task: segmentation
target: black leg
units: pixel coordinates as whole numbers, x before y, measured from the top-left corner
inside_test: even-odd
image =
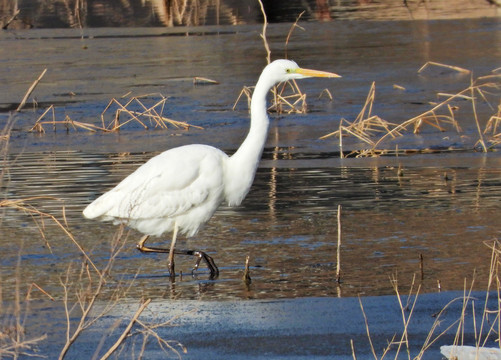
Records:
[[[198,257],[197,258],[195,265],[192,271],[194,273],[198,268],[202,260],[205,262],[210,272],[211,279],[216,278],[219,274],[219,270],[212,257],[202,251],[194,250],[180,250],[174,249],[173,253],[176,255],[185,255]],[[149,247],[144,245],[149,236],[144,236],[137,245],[138,250],[144,253],[154,252],[157,253],[170,253],[170,249],[165,248]]]

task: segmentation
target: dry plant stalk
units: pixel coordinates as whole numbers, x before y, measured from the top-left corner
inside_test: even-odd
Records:
[[[247,100],[247,105],[248,109],[250,109],[251,103],[252,91],[252,87],[244,86],[236,100],[232,108],[233,112],[235,110],[238,103],[242,97],[243,96],[245,96]]]
[[[103,270],[98,270],[81,246],[73,237],[63,224],[52,215],[43,213],[24,201],[44,199],[41,197],[15,201],[7,200],[0,201],[0,207],[8,207],[20,210],[30,215],[35,220],[38,216],[41,220],[35,221],[42,235],[44,227],[43,223],[45,218],[49,218],[65,231],[82,253],[85,258],[80,265],[80,269],[77,273],[77,279],[71,278],[73,266],[68,266],[66,274],[59,279],[63,290],[63,303],[66,315],[66,341],[58,357],[61,360],[65,358],[68,352],[83,332],[93,325],[113,308],[117,306],[134,284],[134,280],[128,283],[116,282],[114,288],[109,289],[110,283],[109,276],[113,265],[118,255],[125,245],[127,240],[123,232],[123,227],[116,233],[111,244],[110,256]],[[21,300],[19,284],[17,284],[15,307],[13,314],[15,315],[15,326],[9,326],[9,334],[6,333],[7,327],[0,325],[0,356],[11,356],[15,358],[19,355],[33,356],[30,351],[34,345],[46,339],[45,335],[31,339],[24,339],[24,321],[21,315]],[[137,318],[149,303],[147,299],[141,306],[117,341],[100,359],[107,359],[128,338],[132,325],[137,322]],[[154,335],[165,344],[161,345],[165,352],[170,351],[178,354],[178,351],[169,345],[169,341],[163,339],[146,325],[142,324],[148,331],[149,336]],[[102,309],[96,311],[96,300],[102,296],[106,285],[110,296]],[[25,303],[29,303],[31,295],[31,288],[36,288],[53,300],[55,299],[36,284],[32,283],[25,298]],[[21,274],[16,274],[16,281],[21,278]],[[73,322],[75,317],[79,318],[73,326]],[[76,298],[76,302],[72,303],[72,297]],[[0,302],[1,300],[1,282],[0,284]],[[20,270],[20,262],[16,268]],[[41,236],[45,239],[45,235]]]
[[[43,77],[47,71],[47,68],[42,71],[42,72],[39,76],[32,84],[26,93],[19,105],[15,112],[17,112],[21,111],[21,110],[24,106],[25,105],[27,100],[34,90]]]
[[[173,353],[181,360],[181,355],[177,349],[178,347],[182,353],[187,353],[187,348],[179,342],[171,340],[168,341],[160,337],[156,331],[156,329],[167,326],[171,326],[174,321],[184,316],[199,310],[195,308],[195,309],[190,310],[185,313],[177,315],[168,320],[161,323],[155,324],[145,324],[139,318],[135,322],[143,328],[129,335],[130,336],[143,335],[143,343],[141,349],[140,356],[137,358],[142,358],[148,341],[150,337],[153,337],[157,342],[159,346],[166,354]]]
[[[167,129],[169,125],[187,130],[191,127],[202,129],[201,127],[189,124],[185,122],[177,121],[163,116],[166,102],[168,98],[163,96],[162,94],[158,94],[160,98],[154,105],[148,107],[140,100],[150,96],[153,94],[148,94],[146,95],[130,97],[123,105],[121,102],[114,98],[110,101],[104,110],[101,115],[102,127],[103,131],[117,131],[125,125],[131,122],[139,123],[143,128],[148,129],[149,127]],[[105,115],[114,104],[119,108],[115,110],[112,120],[106,125]],[[120,119],[123,114],[129,116],[124,122]],[[139,112],[130,108],[139,108]]]
[[[101,273],[83,248],[77,241],[69,230],[66,223],[65,225],[53,215],[48,213],[43,212],[37,209],[28,203],[31,201],[49,199],[54,200],[54,198],[46,197],[32,197],[30,198],[15,200],[0,200],[0,208],[4,207],[19,210],[31,216],[38,228],[42,237],[50,250],[50,244],[46,238],[43,230],[45,226],[45,219],[49,219],[59,227],[72,242],[73,242],[96,273],[101,276]],[[63,209],[63,218],[64,214],[64,206]]]
[[[341,216],[341,212],[342,206],[338,204],[337,219],[337,225],[338,235],[337,242],[336,257],[337,261],[336,270],[336,281],[339,285],[341,282],[341,251],[342,233]]]
[[[46,340],[47,335],[44,335],[28,339],[25,332],[26,318],[29,311],[29,299],[30,288],[23,302],[20,289],[21,285],[21,249],[18,255],[18,260],[16,266],[15,282],[14,305],[4,307],[2,295],[1,278],[0,281],[0,314],[2,314],[2,321],[0,324],[0,358],[7,357],[16,359],[20,356],[27,356],[25,357],[37,356],[36,352],[33,348],[40,342]]]
[[[392,284],[398,300],[400,309],[401,310],[402,320],[404,327],[400,340],[396,342],[391,342],[388,346],[388,350],[393,345],[397,344],[397,351],[395,357],[397,359],[403,344],[404,345],[408,354],[410,353],[410,346],[408,336],[408,327],[416,304],[420,290],[421,285],[418,286],[413,296],[413,292],[415,281],[415,277],[414,275],[411,286],[408,296],[408,301],[413,297],[415,297],[409,310],[409,304],[404,305],[398,289],[398,283],[396,278],[392,279]]]
[[[360,112],[354,121],[350,122],[343,118],[340,122],[339,129],[323,136],[319,139],[325,139],[332,136],[336,136],[339,137],[341,158],[344,156],[342,149],[342,138],[349,135],[353,136],[370,146],[374,146],[375,142],[371,138],[377,133],[384,132],[389,133],[391,129],[397,126],[396,124],[390,123],[376,115],[372,115],[372,110],[375,99],[375,82],[373,82],[370,88],[364,104]],[[394,137],[401,135],[398,131]]]
[[[492,94],[489,90],[499,90],[501,86],[501,74],[496,74],[475,78],[472,77],[468,87],[455,94],[438,93],[437,97],[446,97],[446,99],[436,104],[430,109],[399,124],[395,124],[387,122],[376,115],[372,115],[372,108],[375,97],[375,84],[373,83],[363,107],[356,119],[352,122],[342,119],[338,129],[321,137],[323,139],[333,136],[339,136],[340,142],[341,156],[344,156],[342,148],[342,136],[353,136],[372,147],[368,149],[355,150],[349,155],[362,156],[377,156],[392,153],[392,149],[379,148],[385,140],[402,136],[411,127],[414,133],[419,133],[424,125],[429,125],[440,131],[445,131],[448,124],[459,133],[462,131],[455,117],[456,107],[450,104],[455,100],[461,99],[471,102],[473,117],[479,137],[478,143],[484,152],[488,151],[489,147],[484,135],[491,134],[489,141],[492,147],[501,144],[501,135],[498,124],[501,119],[501,99],[496,112],[489,120],[483,131],[477,113],[476,97],[478,96],[493,109],[486,96]],[[433,62],[428,62],[418,71],[421,72],[429,66],[439,66],[463,73],[471,73],[471,70]],[[379,133],[384,133],[378,138],[373,137]],[[445,110],[445,114],[438,112]]]
[[[0,23],[0,27],[4,30],[7,30],[11,22],[14,21],[19,14],[20,13],[20,9],[18,9],[14,11],[14,12],[11,16],[11,17],[7,19],[4,23]]]
[[[307,111],[306,94],[302,93],[297,84],[296,81],[292,80],[293,81],[283,82],[272,88],[271,92],[273,95],[273,100],[267,111],[275,112],[279,114],[304,113]],[[235,110],[237,105],[244,96],[247,100],[247,106],[250,112],[250,106],[252,95],[252,91],[253,87],[245,86],[244,85],[231,110]]]
[[[63,302],[65,309],[67,327],[66,332],[66,341],[57,359],[61,360],[65,358],[70,350],[82,333],[94,325],[114,308],[119,306],[120,300],[124,299],[131,288],[134,284],[135,278],[129,282],[116,281],[113,287],[109,286],[110,280],[108,280],[115,260],[124,247],[127,241],[127,237],[124,231],[124,227],[120,227],[114,236],[111,242],[109,258],[100,276],[93,275],[84,261],[82,265],[76,279],[71,279],[71,264],[68,268],[65,276],[60,278],[60,282],[63,289]],[[178,351],[171,346],[168,341],[162,338],[149,326],[139,321],[139,317],[152,300],[148,299],[142,303],[116,341],[100,358],[104,360],[115,354],[119,348],[131,335],[131,331],[134,324],[140,324],[150,336],[153,335],[162,343],[161,347],[166,353],[173,352],[179,356]],[[111,293],[102,307],[98,309],[95,304],[98,298],[102,297],[105,290]],[[96,358],[101,348],[102,344],[98,344],[94,358]],[[72,293],[76,298],[76,302],[72,304],[70,298]],[[77,317],[78,321],[74,322],[70,319]]]
[[[268,25],[267,16],[265,11],[264,6],[261,0],[258,0],[263,18],[263,25],[262,32],[260,35],[263,40],[263,43],[266,51],[267,57],[266,55],[267,63],[268,65],[271,61],[271,52],[267,39],[266,34],[266,30]]]
[[[292,80],[278,84],[272,88],[273,100],[268,110],[280,114],[303,113],[307,112],[306,94],[302,93],[296,81]],[[264,20],[262,33],[260,35],[263,40],[264,45],[267,56],[267,64],[271,63],[271,51],[266,36],[266,31],[268,23],[262,0],[258,0],[260,5]],[[245,95],[247,99],[247,104],[249,111],[252,94],[252,87],[244,86],[236,100],[232,109],[235,110],[236,106],[242,97]],[[302,12],[296,19],[295,23],[291,27],[287,35],[285,46],[285,58],[287,58],[287,49],[290,38],[294,29],[297,28],[304,30],[298,23],[304,12]],[[327,93],[332,101],[332,96],[327,89]],[[324,90],[322,94],[326,91]]]
[[[280,114],[302,113],[306,113],[307,109],[306,98],[306,94],[303,94],[298,86],[296,81],[292,80],[280,84],[274,87],[271,91],[272,92],[274,101],[273,102],[268,109],[270,111],[274,111]]]
[[[79,128],[82,129],[95,132],[103,129],[93,124],[76,121],[72,120],[67,114],[63,121],[56,120],[55,109],[53,104],[47,108],[37,120],[34,125],[29,131],[31,132],[46,133],[44,125],[52,125],[52,129],[55,133],[56,129],[56,125],[63,125],[66,129],[67,133],[71,128],[75,130]],[[46,116],[50,111],[52,115],[52,120],[44,120]]]
[[[454,330],[454,342],[450,345],[457,346],[464,345],[465,337],[466,315],[470,314],[473,319],[473,332],[475,336],[475,347],[478,349],[486,346],[489,339],[498,339],[501,328],[501,303],[497,301],[494,309],[489,308],[488,303],[493,292],[498,300],[501,294],[501,280],[500,276],[501,264],[501,244],[498,239],[485,243],[487,247],[491,249],[491,257],[490,268],[480,322],[476,321],[475,304],[475,299],[472,294],[476,274],[468,287],[465,279],[463,295],[450,300],[438,313],[434,315],[435,320],[418,354],[412,358],[418,360],[422,359],[427,351],[441,338]],[[398,281],[394,278],[390,279],[398,299],[404,329],[399,339],[394,335],[380,358],[376,353],[372,341],[369,326],[369,322],[360,298],[359,301],[362,313],[364,317],[367,335],[373,356],[376,360],[385,358],[389,353],[391,346],[397,346],[395,357],[396,360],[403,346],[406,350],[410,359],[410,346],[408,334],[408,329],[412,315],[414,311],[420,289],[420,284],[414,292],[415,276],[414,276],[406,304],[403,303],[398,288]],[[451,306],[460,301],[461,307],[457,319],[445,324],[443,317],[450,311]],[[355,351],[352,345],[352,354]]]
[[[408,303],[404,304],[398,288],[398,282],[395,277],[391,277],[390,281],[396,294],[400,309],[404,328],[399,340],[395,334],[384,349],[381,358],[377,356],[371,337],[368,319],[363,307],[362,301],[359,296],[359,303],[365,322],[366,331],[372,354],[376,360],[385,358],[391,350],[393,346],[397,346],[396,353],[394,358],[398,359],[399,354],[403,346],[405,346],[406,351],[410,359],[410,345],[408,335],[408,328],[418,297],[420,290],[420,284],[414,292],[415,282],[415,277],[414,275],[407,299]],[[411,303],[411,299],[413,298]]]
[[[93,132],[116,132],[126,125],[134,122],[140,124],[144,129],[155,128],[167,129],[171,126],[177,129],[181,128],[187,130],[191,127],[202,129],[202,127],[171,119],[164,116],[165,104],[168,98],[160,94],[146,94],[148,95],[135,96],[130,98],[123,103],[113,97],[110,101],[101,114],[101,126],[90,123],[75,121],[68,116],[62,121],[56,120],[55,109],[53,105],[46,109],[36,121],[34,125],[29,131],[33,131],[41,133],[45,133],[45,125],[52,126],[53,131],[56,131],[56,125],[63,125],[67,132],[71,129],[75,130],[81,129]],[[161,98],[152,105],[147,107],[142,99],[152,96],[157,95]],[[115,107],[111,121],[106,121],[106,115]],[[44,120],[50,112],[53,117],[49,120]]]
[[[306,98],[306,94],[303,94],[295,80],[292,80],[275,86],[271,89],[273,96],[273,102],[269,109],[269,110],[274,111],[280,114],[302,113],[306,113],[307,109]],[[288,59],[288,45],[293,32],[297,28],[304,30],[298,23],[304,12],[303,10],[297,17],[294,23],[290,28],[285,41],[285,53],[284,57]]]
[[[56,224],[77,247],[83,256],[80,266],[75,278],[72,271],[74,265],[70,265],[65,274],[59,277],[63,291],[63,304],[66,315],[66,341],[59,355],[59,359],[63,359],[82,333],[105,315],[123,299],[129,290],[134,285],[135,277],[132,281],[124,280],[113,281],[110,274],[115,260],[126,243],[126,239],[123,235],[123,227],[118,230],[111,243],[109,259],[103,270],[99,270],[83,248],[69,231],[63,205],[63,221],[58,220],[55,216],[41,211],[31,204],[41,200],[48,199],[48,197],[33,197],[25,199],[17,200],[4,199],[0,201],[0,209],[10,208],[24,213],[31,216],[47,246],[51,250],[49,242],[44,233],[47,219]],[[0,358],[8,357],[16,359],[20,357],[45,357],[33,348],[41,342],[47,339],[46,335],[28,338],[25,333],[26,324],[28,317],[32,290],[37,289],[54,302],[54,297],[37,284],[32,282],[28,287],[27,294],[23,297],[20,290],[21,284],[26,282],[21,273],[21,248],[16,268],[14,302],[11,309],[6,306],[2,297],[2,284],[0,276],[0,314],[8,321],[0,323]],[[183,352],[187,350],[179,343],[165,340],[154,329],[168,324],[167,322],[153,326],[143,324],[138,318],[141,313],[149,304],[148,300],[143,302],[122,334],[100,359],[107,359],[112,354],[116,353],[121,344],[131,336],[130,332],[134,324],[140,323],[143,329],[144,342],[141,357],[143,356],[147,337],[155,337],[163,351],[170,354],[174,353],[180,358],[179,352],[173,346],[180,346]],[[0,183],[3,182],[9,163],[5,157],[1,173]],[[8,140],[2,146],[1,155],[7,156]],[[106,289],[107,299],[100,302],[100,308],[95,307],[98,298],[104,298]],[[9,135],[10,127],[6,126],[3,133]],[[96,355],[101,349],[101,344],[97,346]],[[5,141],[10,137],[6,136]]]
[[[250,256],[246,256],[246,258],[244,268],[244,272],[242,278],[243,281],[245,285],[250,285],[252,281],[251,279],[250,272],[250,263],[249,265],[250,260]]]
[[[488,309],[488,303],[491,292],[496,293],[498,300],[501,293],[501,281],[500,276],[501,243],[496,239],[491,242],[485,242],[486,246],[491,249],[491,258],[489,274],[480,324],[477,324],[475,310],[475,300],[472,295],[472,293],[475,277],[471,282],[468,289],[465,282],[463,296],[452,300],[438,313],[426,340],[417,358],[420,359],[427,350],[441,337],[456,326],[456,329],[453,346],[460,346],[464,345],[465,318],[471,304],[471,313],[473,317],[473,329],[475,336],[475,347],[478,349],[486,346],[488,338],[498,338],[501,328],[501,321],[500,317],[501,311],[501,304],[497,301],[497,308],[493,309]],[[442,316],[449,308],[453,303],[458,301],[462,301],[461,312],[458,318],[438,334],[434,335],[435,331],[439,326],[442,320]]]
[[[125,329],[117,341],[113,345],[106,353],[106,354],[101,357],[101,360],[105,360],[109,358],[118,348],[123,342],[130,332],[132,328],[132,327],[139,317],[140,315],[149,304],[151,301],[151,299],[148,299],[142,303]]]
[[[298,25],[300,19],[305,12],[306,11],[302,11],[297,17],[294,23],[291,27],[288,33],[285,44],[285,57],[287,60],[288,56],[288,45],[293,32],[296,29],[294,28],[299,28],[299,29],[304,31],[306,30],[302,27]]]
[[[418,74],[422,72],[426,69],[431,66],[434,66],[446,68],[455,71],[466,74],[470,74],[471,72],[470,70],[466,69],[456,66],[449,65],[431,61],[428,61],[418,70]]]

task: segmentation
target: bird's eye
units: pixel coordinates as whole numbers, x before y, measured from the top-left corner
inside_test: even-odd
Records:
[[[291,69],[289,68],[287,68],[286,71],[286,73],[291,73]]]

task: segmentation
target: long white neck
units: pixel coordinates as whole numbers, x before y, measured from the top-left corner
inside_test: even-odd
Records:
[[[247,136],[235,154],[231,156],[228,162],[226,188],[226,198],[229,205],[239,205],[248,192],[252,184],[263,150],[267,138],[269,123],[266,98],[269,91],[275,83],[262,74],[254,90],[251,101],[251,118],[250,129]]]

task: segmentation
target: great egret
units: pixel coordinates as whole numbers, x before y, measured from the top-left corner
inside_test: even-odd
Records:
[[[206,262],[212,277],[218,276],[219,271],[212,258],[202,251],[183,251],[174,249],[178,231],[190,237],[197,233],[200,227],[210,219],[221,203],[225,202],[230,206],[239,206],[251,187],[267,136],[269,121],[267,114],[266,98],[269,91],[274,85],[280,82],[311,77],[322,77],[333,78],[341,76],[333,73],[300,68],[295,62],[288,60],[276,60],[265,67],[255,87],[251,101],[251,118],[250,129],[246,138],[236,152],[231,157],[215,147],[198,144],[182,146],[168,150],[150,159],[123,180],[115,187],[98,198],[85,208],[83,214],[86,218],[125,224],[144,234],[137,246],[140,251],[169,253],[168,260],[170,276],[174,278],[174,254],[194,255],[198,257],[194,269],[195,271],[202,259]],[[166,232],[173,232],[170,249],[152,248],[144,245],[150,236],[160,236]]]

